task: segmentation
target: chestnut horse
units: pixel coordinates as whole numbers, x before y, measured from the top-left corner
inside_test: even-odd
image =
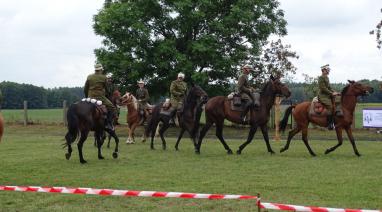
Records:
[[[0,115],[0,143],[1,141],[4,130],[4,122],[1,112]]]
[[[260,127],[269,153],[273,154],[274,152],[269,143],[268,129],[267,125],[270,115],[270,110],[274,104],[275,98],[278,94],[289,98],[291,94],[287,86],[280,82],[280,80],[271,76],[269,81],[266,83],[261,92],[260,97],[261,107],[257,110],[251,109],[249,122],[250,128],[247,141],[241,145],[237,151],[237,154],[241,154],[242,150],[252,141],[258,127]],[[232,154],[232,151],[225,141],[222,134],[224,121],[226,119],[234,123],[241,123],[240,112],[231,110],[231,103],[226,96],[217,96],[212,98],[206,103],[205,110],[206,124],[201,130],[196,151],[195,152],[199,155],[202,141],[207,132],[215,122],[216,128],[216,135],[226,150],[228,154]]]
[[[343,117],[335,117],[335,127],[338,143],[338,144],[326,150],[325,155],[333,151],[343,143],[342,130],[345,130],[352,145],[354,152],[358,157],[361,154],[358,152],[352,132],[351,126],[353,122],[353,116],[357,101],[357,96],[365,95],[373,92],[373,88],[369,86],[353,81],[349,80],[349,84],[342,90],[341,95],[341,102],[342,108],[344,115]],[[286,151],[289,147],[290,143],[292,139],[298,132],[302,131],[302,139],[309,152],[313,156],[317,156],[310,147],[307,137],[308,131],[308,127],[310,122],[322,127],[327,127],[327,119],[326,115],[322,116],[309,116],[309,113],[311,102],[302,102],[302,103],[295,105],[290,106],[286,111],[283,118],[280,123],[280,130],[285,131],[286,126],[291,112],[295,121],[296,126],[289,132],[287,142],[280,152]]]
[[[126,94],[121,97],[121,105],[123,105],[127,107],[127,113],[128,133],[129,135],[127,140],[126,141],[127,144],[131,143],[135,143],[135,135],[134,133],[136,128],[138,127],[142,117],[139,114],[138,105],[138,101],[134,95],[128,92],[126,92]],[[142,142],[145,142],[147,135],[144,133],[142,138]],[[146,118],[149,119],[149,117]]]

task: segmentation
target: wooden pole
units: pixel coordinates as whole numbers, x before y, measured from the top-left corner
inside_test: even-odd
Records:
[[[63,102],[63,120],[64,126],[67,126],[67,102],[65,99]]]
[[[276,97],[274,105],[275,107],[275,135],[274,140],[276,141],[280,141],[279,122],[280,122],[280,111],[281,111],[280,109],[281,99],[280,97]]]
[[[27,101],[24,100],[23,104],[24,106],[24,126],[27,126],[28,122],[27,106]]]

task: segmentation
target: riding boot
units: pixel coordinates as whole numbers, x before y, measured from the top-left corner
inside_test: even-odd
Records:
[[[334,119],[332,115],[328,115],[327,118],[327,126],[329,127],[326,127],[330,130],[333,130],[335,128],[334,123]]]
[[[336,108],[335,115],[339,117],[345,116],[344,115],[342,109],[341,104],[337,105],[336,104]]]
[[[114,113],[113,111],[108,111],[107,114],[106,122],[105,126],[105,130],[106,129],[114,131],[114,127],[113,123]]]
[[[145,120],[144,112],[145,111],[141,110],[139,112],[140,121],[138,125],[139,125],[139,126],[143,124]]]
[[[241,124],[246,124],[246,116],[250,108],[250,106],[253,104],[249,101],[245,101],[247,102],[244,102],[244,109],[240,115]]]

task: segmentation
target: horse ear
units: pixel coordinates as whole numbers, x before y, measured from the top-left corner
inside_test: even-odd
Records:
[[[353,80],[348,80],[348,82],[352,84],[356,82]]]

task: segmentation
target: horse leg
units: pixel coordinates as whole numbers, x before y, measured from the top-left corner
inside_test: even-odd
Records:
[[[223,132],[223,122],[219,122],[221,123],[216,123],[216,135],[219,139],[221,143],[222,143],[224,147],[227,151],[227,154],[232,154],[232,151],[225,141],[223,137],[222,130]]]
[[[119,139],[114,130],[108,130],[109,135],[114,138],[114,140],[116,144],[114,152],[113,151],[112,156],[114,159],[118,158],[119,141]]]
[[[263,125],[262,124],[261,129],[263,136],[264,140],[266,144],[268,152],[272,154],[276,154],[275,153],[272,149],[269,141],[268,128],[266,125],[267,124]]]
[[[178,150],[178,146],[183,135],[185,131],[185,129],[183,128],[181,128],[181,131],[176,142],[175,148],[177,152]]]
[[[128,137],[126,141],[126,144],[131,144],[132,142],[132,131],[131,127],[128,127]]]
[[[301,129],[297,127],[298,128],[295,128],[290,131],[289,130],[288,137],[287,141],[285,145],[280,151],[280,153],[281,153],[289,149],[289,146],[293,137],[299,132],[301,131]]]
[[[243,149],[252,141],[255,134],[257,130],[257,126],[254,126],[250,128],[250,131],[247,138],[247,141],[243,143],[243,144],[239,146],[239,148],[236,153],[240,155]]]
[[[110,133],[108,135],[108,139],[107,148],[110,148],[110,142],[112,137]]]
[[[98,159],[102,160],[105,158],[102,156],[101,149],[101,148],[103,144],[103,136],[104,132],[95,132],[95,136],[97,141],[98,155]]]
[[[308,137],[307,139],[308,132],[308,128],[304,128],[302,131],[302,139],[309,152],[312,156],[316,156],[316,155],[311,148],[308,142]]]
[[[154,139],[156,132],[156,128],[157,130],[159,122],[157,119],[155,122],[154,120],[151,127],[153,128],[150,129],[151,133],[151,140],[150,147],[153,151],[155,148],[154,149],[154,144],[153,141],[154,143]]]
[[[167,122],[166,120],[163,124],[163,125],[160,130],[159,133],[160,136],[162,141],[162,146],[163,150],[166,150],[166,142],[163,135],[165,131],[169,128],[170,124],[169,126],[169,119]]]
[[[342,145],[343,141],[342,130],[342,128],[338,127],[339,128],[335,128],[338,142],[336,145],[330,148],[325,151],[325,154],[327,154],[333,151],[338,148],[338,147]]]
[[[354,137],[353,137],[351,128],[349,127],[345,128],[346,131],[351,144],[352,144],[352,145],[354,152],[357,156],[361,156],[361,155],[358,151],[356,146]]]
[[[196,154],[200,154],[200,149],[202,142],[203,139],[210,128],[212,126],[213,122],[209,122],[207,121],[205,126],[204,126],[200,132],[197,145],[195,147],[195,152]]]
[[[69,160],[71,156],[72,150],[71,144],[73,143],[75,139],[73,137],[70,133],[71,132],[68,132],[65,137],[67,146],[68,146],[68,151],[65,155],[66,159]]]
[[[77,144],[78,149],[79,153],[79,155],[80,163],[84,164],[85,163],[88,161],[84,160],[83,156],[83,152],[82,151],[83,145],[84,143],[87,138],[89,131],[87,130],[83,131],[82,130],[80,138]]]
[[[65,155],[66,159],[69,160],[71,156],[72,150],[72,148],[70,144],[68,146],[68,151]]]

